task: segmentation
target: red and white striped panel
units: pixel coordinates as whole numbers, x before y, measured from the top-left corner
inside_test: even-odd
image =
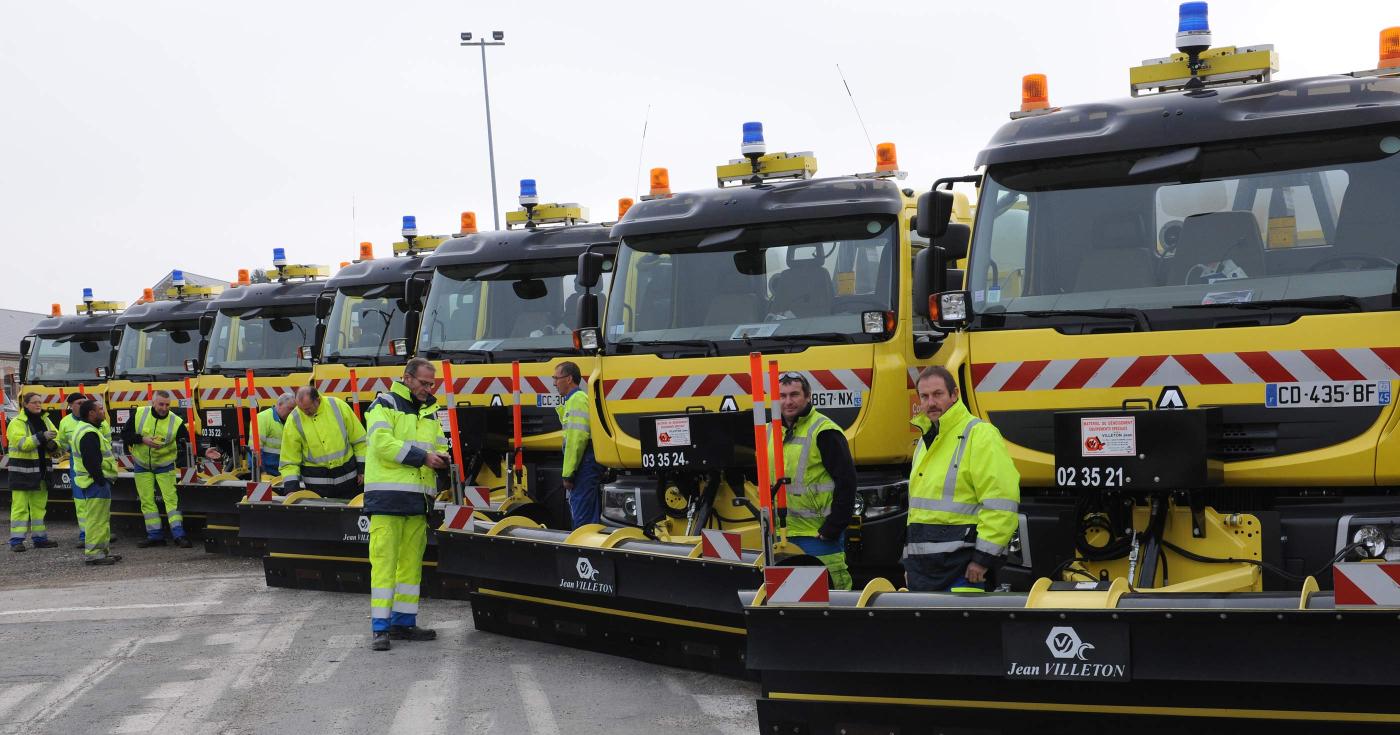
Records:
[[[194,468],[180,468],[177,478],[177,483],[185,485],[198,484],[198,471]]]
[[[219,401],[233,401],[236,397],[236,391],[232,386],[224,388],[201,388],[199,391],[199,400],[202,402]]]
[[[463,486],[464,505],[479,508],[487,508],[491,506],[490,492],[490,488],[482,486]]]
[[[473,506],[449,504],[444,507],[444,522],[442,528],[449,530],[469,530],[471,526],[471,521],[474,510]]]
[[[352,386],[349,377],[324,379],[317,381],[317,388],[321,393],[340,396],[351,392]],[[358,381],[358,388],[361,393],[373,393],[388,392],[391,388],[394,379],[387,377],[361,377]]]
[[[42,405],[47,406],[66,406],[66,397],[62,397],[57,393],[51,393],[47,394],[40,394]]]
[[[821,603],[829,603],[829,588],[828,575],[825,566],[797,566],[793,567],[764,567],[766,604]]]
[[[607,400],[626,400],[705,397],[735,395],[751,395],[750,376],[746,373],[720,373],[712,374],[665,376],[604,380],[603,387]],[[814,393],[841,391],[869,391],[873,370],[868,369],[838,369],[803,371],[811,384]]]
[[[269,483],[263,482],[248,482],[246,488],[246,497],[251,502],[272,502],[276,499],[276,495]]]
[[[707,558],[738,562],[742,562],[741,534],[734,532],[723,531],[718,529],[702,529],[702,557]]]
[[[1341,381],[1390,380],[1400,378],[1400,347],[1359,348],[1230,352],[1124,357],[1101,357],[1059,360],[1032,360],[973,364],[971,368],[974,389],[984,392],[1114,388],[1177,385],[1209,385]]]
[[[454,391],[458,395],[513,394],[513,382],[510,376],[490,376],[486,377],[454,378]],[[521,395],[553,394],[552,390],[543,377],[537,376],[522,376]],[[438,396],[445,396],[443,382],[439,380],[435,391]]]
[[[143,404],[148,402],[148,391],[144,388],[136,390],[115,390],[110,392],[108,396],[108,404],[129,403]],[[182,389],[166,388],[177,400],[183,400],[187,397]]]
[[[1400,607],[1400,564],[1377,562],[1352,562],[1334,564],[1334,604],[1338,607]]]

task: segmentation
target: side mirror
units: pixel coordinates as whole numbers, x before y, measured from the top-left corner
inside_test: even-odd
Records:
[[[948,224],[943,235],[930,242],[932,246],[942,249],[946,260],[950,263],[966,257],[968,252],[971,229],[968,225],[958,224]]]
[[[913,307],[916,315],[930,319],[929,297],[944,289],[938,271],[944,271],[944,260],[937,248],[929,247],[921,250],[915,255],[913,274]]]
[[[602,253],[589,251],[582,254],[578,257],[578,274],[577,279],[580,285],[588,290],[597,286],[602,276],[606,256]]]
[[[119,328],[115,328],[111,330],[109,337],[110,341],[114,348],[120,345],[123,331]],[[114,353],[115,355],[115,348]]]
[[[34,340],[33,337],[27,336],[21,339],[20,356],[18,371],[18,376],[26,376],[29,358]]]
[[[599,326],[599,298],[597,294],[588,293],[580,295],[578,305],[577,328],[593,328]]]
[[[951,219],[954,197],[951,191],[934,189],[921,195],[917,205],[916,223],[918,234],[931,239],[941,238],[946,232]]]
[[[215,314],[211,313],[206,313],[201,315],[198,321],[198,331],[202,337],[207,337],[211,334],[215,319]]]
[[[415,309],[421,309],[423,305],[423,301],[428,289],[428,282],[426,279],[430,277],[430,274],[425,273],[423,274],[414,274],[405,281],[405,301]]]
[[[324,343],[327,330],[327,327],[324,321],[320,321],[314,326],[313,348],[314,356],[318,359],[324,347]]]
[[[403,339],[405,346],[405,352],[410,353],[416,349],[416,344],[421,321],[421,315],[419,311],[414,310],[406,312],[403,324]]]
[[[315,301],[314,310],[315,317],[319,320],[324,320],[330,315],[333,305],[335,297],[335,292],[326,292],[319,295]]]
[[[202,358],[207,356],[207,352],[209,341],[207,338],[201,338],[197,347],[197,354]]]

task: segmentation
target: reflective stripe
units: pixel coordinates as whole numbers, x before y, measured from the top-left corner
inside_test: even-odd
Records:
[[[791,495],[801,495],[808,492],[834,492],[835,486],[834,482],[828,483],[819,483],[809,486],[805,484],[805,480],[810,460],[812,446],[818,434],[826,428],[828,424],[834,425],[828,418],[820,414],[818,419],[808,428],[806,436],[783,442],[802,447],[796,471],[789,475],[791,482],[786,491]]]
[[[801,495],[805,493],[812,493],[835,492],[835,482],[820,482],[808,485],[794,484],[789,486],[787,492],[790,497]]]
[[[392,431],[392,426],[387,422],[379,421],[372,424],[367,428],[367,433],[372,433],[377,430],[382,429]]]
[[[981,504],[983,509],[991,510],[1017,512],[1019,508],[1018,502],[1009,499],[993,498],[982,500]]]
[[[1007,548],[1003,545],[997,544],[978,538],[975,544],[975,550],[993,556],[1001,556]]]
[[[413,442],[405,441],[402,447],[395,457],[395,462],[399,464],[403,464],[413,449],[418,447],[413,446]]]
[[[299,482],[301,478],[299,475],[288,474],[282,477],[284,483],[295,482]]]
[[[328,486],[335,485],[352,480],[359,474],[357,469],[353,469],[349,472],[336,477],[327,477],[303,476],[300,481],[308,486],[313,485],[319,485]]]
[[[33,467],[27,467],[14,464],[21,460],[14,460],[8,467],[9,471],[13,473],[30,474],[42,473],[42,468],[37,466]]]
[[[415,602],[406,602],[395,599],[392,604],[392,612],[406,614],[417,614],[419,610],[419,604]]]
[[[279,451],[281,446],[281,441],[280,437],[264,436],[266,437],[262,437],[261,446],[261,450],[270,452]]]
[[[939,512],[946,512],[969,516],[976,515],[982,506],[974,503],[965,503],[942,499],[934,499],[919,497],[910,497],[909,502],[911,508]]]
[[[979,418],[972,418],[966,425],[960,437],[959,442],[949,465],[945,478],[943,489],[943,498],[950,499],[955,496],[956,484],[958,472],[962,458],[965,452],[969,437],[974,427],[982,422]]]
[[[912,542],[905,545],[905,556],[912,556],[948,553],[966,548],[974,547],[974,543],[960,540],[941,542]]]
[[[392,596],[394,591],[390,588],[372,588],[371,593],[372,601],[388,601]]]
[[[416,584],[405,584],[401,583],[396,585],[395,590],[395,594],[402,595],[407,595],[416,597],[420,595],[420,585]]]
[[[571,430],[580,431],[586,434],[589,433],[589,426],[585,423],[570,422],[563,424],[562,429],[566,431]]]
[[[787,510],[788,515],[793,517],[814,518],[818,518],[822,519],[826,518],[827,513],[822,511],[793,507],[790,506]]]
[[[366,483],[365,492],[411,492],[424,494],[435,493],[435,488],[424,485],[420,485],[407,483],[388,483],[381,482],[377,483]]]
[[[351,454],[351,447],[345,423],[340,413],[336,408],[336,404],[329,400],[325,402],[329,407],[336,420],[344,446],[340,449],[326,455],[315,455],[303,454],[303,461],[319,464],[327,464],[345,458]],[[292,413],[293,421],[298,432],[302,437],[304,445],[309,449],[309,439],[305,431],[302,419],[302,412],[298,410]]]
[[[372,601],[371,617],[375,619],[389,619],[391,616],[391,611],[388,606],[382,607],[375,604],[378,601]]]

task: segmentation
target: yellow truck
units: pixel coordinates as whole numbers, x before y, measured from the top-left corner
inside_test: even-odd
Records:
[[[749,664],[764,680],[758,710],[761,729],[806,730],[839,718],[854,731],[994,730],[1360,732],[1397,726],[1399,673],[1385,665],[1357,665],[1400,644],[1395,622],[1400,600],[1400,418],[1392,393],[1400,373],[1400,207],[1400,28],[1385,29],[1376,69],[1281,81],[1273,46],[1213,46],[1205,2],[1182,3],[1176,54],[1144,62],[1130,70],[1130,98],[1053,107],[1043,75],[1025,78],[1021,106],[978,156],[979,205],[965,283],[941,276],[916,295],[949,336],[948,362],[973,413],[999,428],[1022,477],[1016,572],[997,579],[1009,589],[988,594],[897,591],[898,577],[801,609],[756,598],[748,609]],[[935,189],[920,198],[918,228],[936,238],[948,222],[949,192]],[[810,644],[837,635],[863,645],[829,657]]]

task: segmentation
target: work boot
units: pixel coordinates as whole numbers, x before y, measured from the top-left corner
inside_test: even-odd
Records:
[[[192,548],[192,544],[190,540],[186,537],[181,537],[175,538],[174,542],[176,546],[187,549]]]
[[[391,626],[389,632],[389,637],[395,640],[424,641],[428,641],[435,640],[437,636],[435,631],[431,629],[421,628],[417,626]]]
[[[97,557],[85,560],[84,563],[91,566],[106,565],[112,565],[116,563],[120,560],[120,556],[106,556],[102,557]]]
[[[155,546],[165,546],[168,544],[164,538],[156,539],[146,538],[137,543],[137,548],[147,548]]]
[[[27,547],[22,543],[11,543],[10,547],[12,552],[23,552],[27,550]]]
[[[390,636],[389,632],[380,631],[372,633],[371,651],[387,651],[391,649]]]
[[[35,548],[56,548],[59,544],[55,541],[47,539],[41,540],[34,540],[33,544]]]

